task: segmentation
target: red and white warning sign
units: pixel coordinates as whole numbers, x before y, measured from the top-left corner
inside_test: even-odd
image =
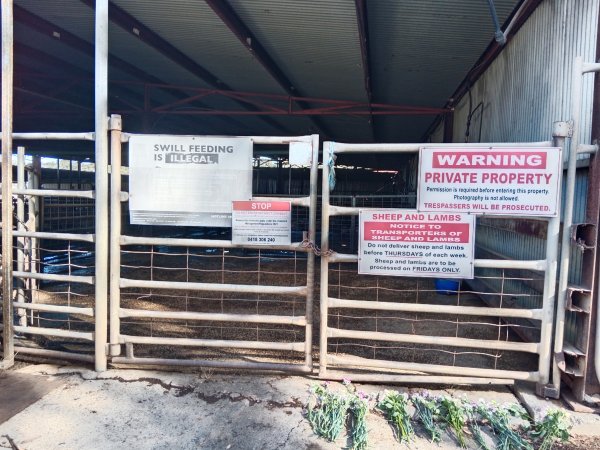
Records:
[[[291,202],[287,201],[233,201],[232,206],[232,243],[236,245],[289,245],[291,242]]]
[[[358,273],[365,274],[422,277],[467,278],[473,278],[474,240],[474,229],[475,217],[469,214],[459,213],[424,213],[413,210],[397,209],[374,210],[367,209],[359,211],[360,227]]]
[[[561,148],[487,148],[447,149],[431,147],[420,148],[419,168],[418,211],[459,211],[488,214],[553,217],[557,215],[562,167]]]

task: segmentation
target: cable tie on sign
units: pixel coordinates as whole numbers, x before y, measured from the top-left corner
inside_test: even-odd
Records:
[[[336,183],[335,168],[335,164],[336,156],[334,153],[334,143],[330,141],[328,148],[328,157],[329,177],[328,179],[330,192],[335,188]]]

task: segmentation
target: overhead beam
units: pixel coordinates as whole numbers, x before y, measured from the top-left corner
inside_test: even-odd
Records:
[[[198,114],[202,115],[221,114],[256,115],[299,115],[303,116],[350,115],[362,116],[367,115],[435,115],[448,112],[448,109],[434,108],[423,106],[374,103],[364,103],[353,101],[305,97],[295,97],[279,94],[268,94],[187,87],[192,94],[186,99],[182,99],[178,101],[155,106],[151,111],[178,114]],[[178,107],[194,101],[199,98],[205,98],[210,96],[221,96],[237,100],[240,103],[248,103],[256,108],[251,111],[246,109],[240,110],[231,109],[227,110],[205,109],[173,110],[173,107]],[[184,88],[176,86],[146,84],[147,88]],[[293,106],[300,103],[315,105],[309,108],[299,109]]]
[[[14,20],[32,29],[37,32],[48,36],[49,38],[58,40],[63,44],[86,55],[93,60],[95,51],[93,44],[46,20],[36,15],[17,5],[14,5]],[[110,66],[120,70],[125,73],[147,83],[166,84],[165,81],[153,75],[148,73],[123,59],[109,52],[108,59]],[[232,118],[217,118],[227,126],[232,124],[242,129],[246,128],[243,124]],[[188,95],[184,92],[177,93],[171,89],[169,94],[177,98],[186,98]],[[94,4],[90,7],[94,10]]]
[[[62,59],[46,53],[40,50],[21,43],[15,42],[14,49],[18,60],[20,56],[24,56],[41,63],[49,68],[57,68],[75,77],[70,79],[75,82],[79,81],[83,83],[89,82],[89,104],[86,108],[91,110],[93,105],[93,73]],[[139,104],[143,105],[143,96],[125,87],[114,86],[111,90],[112,98],[131,105]],[[61,92],[68,92],[69,88],[65,90],[57,90],[49,92],[44,92],[44,96],[51,97],[47,100],[63,101],[56,95]],[[21,81],[28,78],[23,72],[19,71],[21,75],[18,79]],[[66,86],[59,85],[59,89]],[[25,65],[19,65],[21,69]],[[27,108],[32,108],[29,104]],[[79,105],[80,108],[84,106]],[[29,78],[35,78],[35,76]]]
[[[222,0],[204,0],[208,5],[244,46],[273,78],[288,95],[298,97],[304,97],[303,93],[295,86],[273,59],[257,38],[227,2]],[[315,124],[321,133],[326,138],[331,138],[331,134],[326,125],[319,119],[311,117],[311,121]],[[310,107],[305,103],[300,101],[299,106],[303,108]]]
[[[209,71],[200,65],[151,29],[121,8],[113,3],[109,2],[109,20],[117,25],[166,57],[178,65],[213,87],[222,90],[233,90],[232,88]],[[263,121],[279,131],[288,134],[290,133],[287,129],[277,122],[270,118],[262,118]],[[84,4],[93,9],[95,5],[95,0],[79,0]],[[243,106],[250,111],[254,108],[250,105]]]
[[[364,86],[369,105],[373,102],[371,69],[370,63],[369,46],[368,37],[369,39],[367,12],[366,0],[355,0],[355,5],[359,39],[363,72]],[[372,138],[375,142],[378,136],[375,130],[375,117],[370,118]]]

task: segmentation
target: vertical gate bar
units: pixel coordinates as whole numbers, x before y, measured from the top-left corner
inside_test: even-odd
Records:
[[[110,125],[111,139],[110,149],[111,151],[111,157],[110,226],[110,296],[110,356],[118,356],[121,352],[121,347],[119,343],[120,327],[119,308],[120,310],[120,288],[119,284],[120,276],[120,266],[121,262],[120,253],[120,246],[119,242],[121,233],[121,200],[120,196],[121,192],[121,135],[122,127],[121,116],[117,115],[111,115]]]
[[[322,208],[321,231],[321,257],[320,302],[320,348],[319,377],[325,377],[327,369],[327,346],[328,340],[327,336],[328,320],[328,300],[329,250],[329,203],[330,199],[329,184],[330,169],[328,163],[329,157],[333,158],[334,146],[334,142],[323,142],[322,163]]]
[[[313,251],[309,251],[307,258],[307,289],[305,313],[306,317],[305,338],[306,345],[305,356],[305,362],[306,366],[312,369],[312,344],[313,322],[314,289],[315,271],[315,255]],[[312,160],[310,172],[310,195],[309,218],[309,242],[315,243],[316,237],[316,217],[318,190],[318,169],[319,147],[319,135],[312,135]]]
[[[577,150],[579,142],[580,123],[582,96],[582,84],[583,62],[582,57],[576,57],[572,73],[571,96],[571,114],[573,122],[572,127],[572,135],[570,144],[566,183],[564,197],[562,237],[561,242],[561,255],[556,313],[554,344],[554,351],[555,357],[552,371],[553,385],[560,393],[560,371],[556,360],[556,356],[561,356],[563,352],[565,314],[570,262],[571,234],[576,176]]]
[[[107,82],[108,32],[108,0],[96,0],[95,17],[95,189],[96,193],[95,202],[95,318],[95,369],[99,372],[105,371],[107,367],[107,302],[109,233],[108,226],[109,200],[108,195],[108,86]]]
[[[40,207],[41,199],[37,196],[29,196],[29,209],[30,231],[38,232],[40,221]],[[41,156],[34,156],[33,158],[31,176],[28,187],[32,189],[39,189],[40,185],[41,165]],[[33,274],[38,272],[39,251],[37,238],[31,238],[30,258],[31,262],[31,266],[30,270]],[[31,300],[32,304],[36,299],[34,293],[37,288],[38,280],[32,278],[30,281],[30,287],[32,291]],[[33,317],[33,310],[30,315]]]
[[[355,240],[355,236],[357,236],[356,231],[356,220],[357,216],[353,215],[351,217],[351,228],[350,235],[352,240],[351,249],[351,253],[358,252],[358,242],[359,241]],[[357,202],[356,201],[356,195],[352,195],[351,198],[351,205],[353,208],[356,207]]]
[[[556,299],[556,280],[558,261],[558,251],[560,232],[560,196],[559,198],[558,212],[557,217],[549,219],[548,224],[546,244],[546,258],[547,264],[544,281],[543,304],[543,317],[541,325],[541,333],[540,340],[541,344],[538,367],[540,375],[540,380],[538,384],[538,394],[546,394],[544,386],[548,384],[550,380],[550,368],[554,363],[554,358],[552,358],[552,333],[554,322],[554,315]],[[566,123],[562,122],[555,122],[553,131],[554,145],[563,149],[564,154],[568,127]],[[556,395],[555,391],[546,393]],[[554,383],[553,378],[553,388],[555,388]]]
[[[17,185],[18,189],[25,189],[25,148],[21,146],[17,147]],[[17,229],[20,231],[25,231],[25,208],[24,197],[20,195],[16,198],[17,204]],[[23,273],[25,265],[25,238],[19,237],[17,240],[17,270]],[[17,302],[25,302],[25,291],[24,287],[25,279],[21,279],[18,285],[17,294]],[[21,308],[17,308],[17,316],[19,321],[19,325],[26,326],[27,322],[26,311]]]
[[[12,259],[13,255],[12,242],[12,142],[13,120],[13,0],[1,0],[1,23],[2,29],[1,44],[2,66],[2,102],[1,111],[2,141],[1,146],[2,152],[2,257],[3,331],[3,355],[2,368],[8,368],[14,364],[14,341],[12,293]]]

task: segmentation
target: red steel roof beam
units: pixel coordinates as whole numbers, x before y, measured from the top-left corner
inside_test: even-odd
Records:
[[[246,48],[284,90],[288,94],[293,97],[303,97],[302,93],[297,88],[279,67],[260,42],[227,2],[223,0],[204,0],[208,5]],[[311,118],[313,122],[323,135],[331,137],[331,133],[323,122],[315,118]],[[301,108],[309,108],[306,103],[299,101],[298,103]]]

